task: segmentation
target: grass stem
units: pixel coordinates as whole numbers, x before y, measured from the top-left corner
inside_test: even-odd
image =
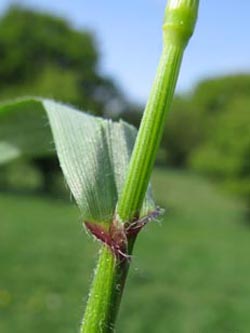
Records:
[[[131,220],[136,216],[138,216],[148,187],[149,181],[157,152],[165,125],[165,120],[170,108],[180,68],[183,53],[189,39],[193,32],[197,15],[199,0],[170,0],[167,7],[163,27],[163,38],[164,44],[162,54],[156,76],[148,102],[146,107],[133,151],[128,172],[121,197],[117,206],[117,214],[120,222]],[[103,245],[101,251],[94,279],[90,293],[81,330],[81,333],[107,333],[113,331],[123,289],[130,263],[129,260],[121,260],[114,255],[107,246]],[[132,254],[134,239],[131,242],[128,254]]]

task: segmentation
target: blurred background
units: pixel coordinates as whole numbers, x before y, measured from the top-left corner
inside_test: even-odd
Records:
[[[185,55],[174,101],[168,119],[152,179],[154,194],[160,206],[166,208],[166,214],[160,224],[153,223],[145,228],[138,240],[117,327],[117,332],[162,332],[183,333],[206,332],[250,332],[250,269],[249,265],[250,241],[250,63],[249,22],[250,2],[243,0],[237,8],[232,1],[202,1],[197,28]],[[138,127],[154,75],[161,50],[161,24],[166,0],[138,0],[133,2],[101,1],[66,1],[30,0],[18,1],[2,0],[0,6],[0,101],[26,95],[35,95],[52,98],[72,104],[85,111],[116,120],[122,118]],[[78,211],[69,195],[55,157],[19,160],[0,168],[0,333],[51,332],[69,333],[77,332],[92,275],[98,247],[83,231]]]

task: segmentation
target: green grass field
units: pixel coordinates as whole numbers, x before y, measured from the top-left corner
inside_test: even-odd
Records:
[[[117,326],[117,332],[125,333],[159,333],[229,333],[250,332],[250,267],[249,263],[250,245],[250,227],[244,219],[244,207],[233,199],[224,197],[214,186],[199,178],[185,173],[158,170],[154,173],[153,182],[156,197],[160,205],[167,208],[165,218],[159,223],[154,222],[147,226],[138,239]],[[87,295],[88,288],[96,260],[98,244],[91,241],[90,237],[85,234],[77,208],[72,203],[36,197],[10,194],[0,194],[0,333],[77,333]]]

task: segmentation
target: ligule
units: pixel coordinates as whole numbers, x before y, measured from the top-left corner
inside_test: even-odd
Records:
[[[88,232],[96,239],[109,248],[111,252],[116,258],[119,262],[131,259],[131,254],[128,247],[129,242],[134,241],[139,233],[149,222],[154,221],[161,215],[163,214],[163,210],[158,207],[155,210],[150,212],[145,216],[141,218],[126,222],[121,224],[116,217],[112,222],[108,228],[100,224],[86,221],[85,220],[84,224]]]

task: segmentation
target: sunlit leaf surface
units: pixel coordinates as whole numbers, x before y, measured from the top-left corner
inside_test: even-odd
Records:
[[[56,150],[65,179],[75,199],[81,210],[83,219],[92,222],[109,223],[112,219],[125,177],[130,157],[136,136],[135,128],[122,121],[115,122],[92,116],[86,113],[76,110],[69,106],[58,103],[51,100],[45,100],[37,98],[30,98],[14,101],[0,105],[0,165],[22,156],[29,157],[36,157],[54,154]],[[154,204],[149,190],[140,215],[144,215],[154,208]]]

